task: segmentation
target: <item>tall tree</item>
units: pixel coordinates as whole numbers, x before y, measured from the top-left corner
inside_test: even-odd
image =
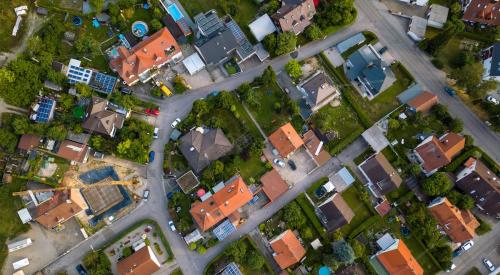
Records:
[[[453,186],[453,185],[451,181],[447,176],[446,174],[442,172],[438,172],[423,181],[422,186],[422,190],[426,195],[433,196],[439,196],[444,194],[450,190]]]

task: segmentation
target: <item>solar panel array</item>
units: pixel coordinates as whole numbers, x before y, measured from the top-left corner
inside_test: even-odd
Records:
[[[82,82],[86,83],[88,82],[90,77],[91,77],[92,71],[88,69],[71,65],[69,67],[68,74],[67,74],[70,84],[73,84],[78,82]]]
[[[231,31],[235,37],[238,43],[241,43],[242,41],[247,39],[245,35],[235,21],[231,20],[230,21],[226,23],[226,25]]]
[[[113,90],[117,82],[117,78],[112,76],[107,75],[99,72],[93,72],[91,79],[90,78],[89,86],[93,89],[99,92],[110,94]]]
[[[236,231],[236,227],[228,220],[227,219],[224,221],[219,225],[215,228],[214,227],[213,233],[215,234],[219,241],[221,241],[223,240],[232,233]]]
[[[45,98],[42,98],[38,104],[39,104],[39,108],[37,111],[36,122],[48,122],[52,114],[53,107],[55,103],[56,102],[52,99],[44,97]]]
[[[236,262],[231,262],[231,263],[227,265],[221,273],[221,275],[242,275],[242,273],[239,269],[235,263]]]
[[[252,45],[248,40],[246,36],[238,25],[234,20],[230,20],[230,21],[226,23],[226,25],[231,31],[235,37],[238,44],[239,44],[238,51],[242,58],[245,58],[250,55],[254,53],[254,49]]]

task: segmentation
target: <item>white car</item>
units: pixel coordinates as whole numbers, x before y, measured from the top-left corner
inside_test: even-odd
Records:
[[[499,105],[500,103],[500,101],[496,98],[490,95],[486,97],[486,100],[491,103],[495,105]]]
[[[176,118],[172,123],[171,126],[174,130],[177,126],[181,121],[181,120],[180,118]]]
[[[157,126],[155,129],[154,127],[153,138],[156,139],[159,137],[159,129]]]
[[[281,160],[276,158],[277,159],[272,160],[274,161],[272,162],[282,168],[286,167],[285,166],[285,165],[284,161]]]
[[[173,221],[170,220],[168,223],[169,226],[172,231],[175,232],[176,230],[176,228],[173,222]]]
[[[490,260],[485,258],[484,260],[483,258],[483,262],[485,266],[486,266],[489,271],[493,272],[496,268],[492,263]]]
[[[456,266],[453,262],[449,269],[446,270],[447,273],[449,273],[453,271],[456,267]]]
[[[462,244],[461,248],[463,251],[467,251],[467,250],[471,249],[474,244],[475,243],[471,240],[468,241]]]
[[[150,190],[146,189],[143,194],[143,201],[146,202],[148,201],[150,194]]]

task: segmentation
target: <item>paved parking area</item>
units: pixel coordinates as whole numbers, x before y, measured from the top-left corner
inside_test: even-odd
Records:
[[[13,262],[20,260],[27,257],[30,263],[27,267],[22,269],[25,274],[33,274],[45,266],[58,256],[61,255],[80,242],[84,240],[83,236],[80,232],[80,227],[78,223],[75,219],[71,219],[64,223],[65,229],[59,232],[49,231],[36,223],[31,225],[31,230],[28,232],[19,236],[13,240],[8,241],[8,243],[21,240],[28,238],[31,238],[33,244],[26,248],[8,254],[7,258],[2,270],[1,274],[10,274],[14,273],[12,266]]]
[[[285,161],[286,164],[284,168],[279,167],[274,165],[284,180],[290,183],[298,182],[301,180],[318,167],[317,166],[313,159],[306,150],[305,148],[299,148],[289,159],[294,161],[297,167],[295,171],[291,169],[286,160]]]
[[[333,47],[326,49],[324,52],[326,56],[332,64],[336,67],[338,67],[342,65],[345,61],[336,47]]]
[[[382,0],[382,2],[386,5],[388,9],[394,12],[400,12],[404,15],[411,16],[417,16],[425,18],[425,14],[427,10],[427,7],[423,7],[415,5],[407,4],[398,0]]]

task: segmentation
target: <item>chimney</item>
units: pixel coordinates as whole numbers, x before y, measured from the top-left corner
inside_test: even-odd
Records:
[[[146,54],[148,52],[147,49],[148,48],[143,48],[143,50]]]
[[[224,205],[226,206],[230,203],[228,201],[225,201]]]
[[[191,152],[195,150],[195,149],[192,145],[189,150],[191,151]]]

